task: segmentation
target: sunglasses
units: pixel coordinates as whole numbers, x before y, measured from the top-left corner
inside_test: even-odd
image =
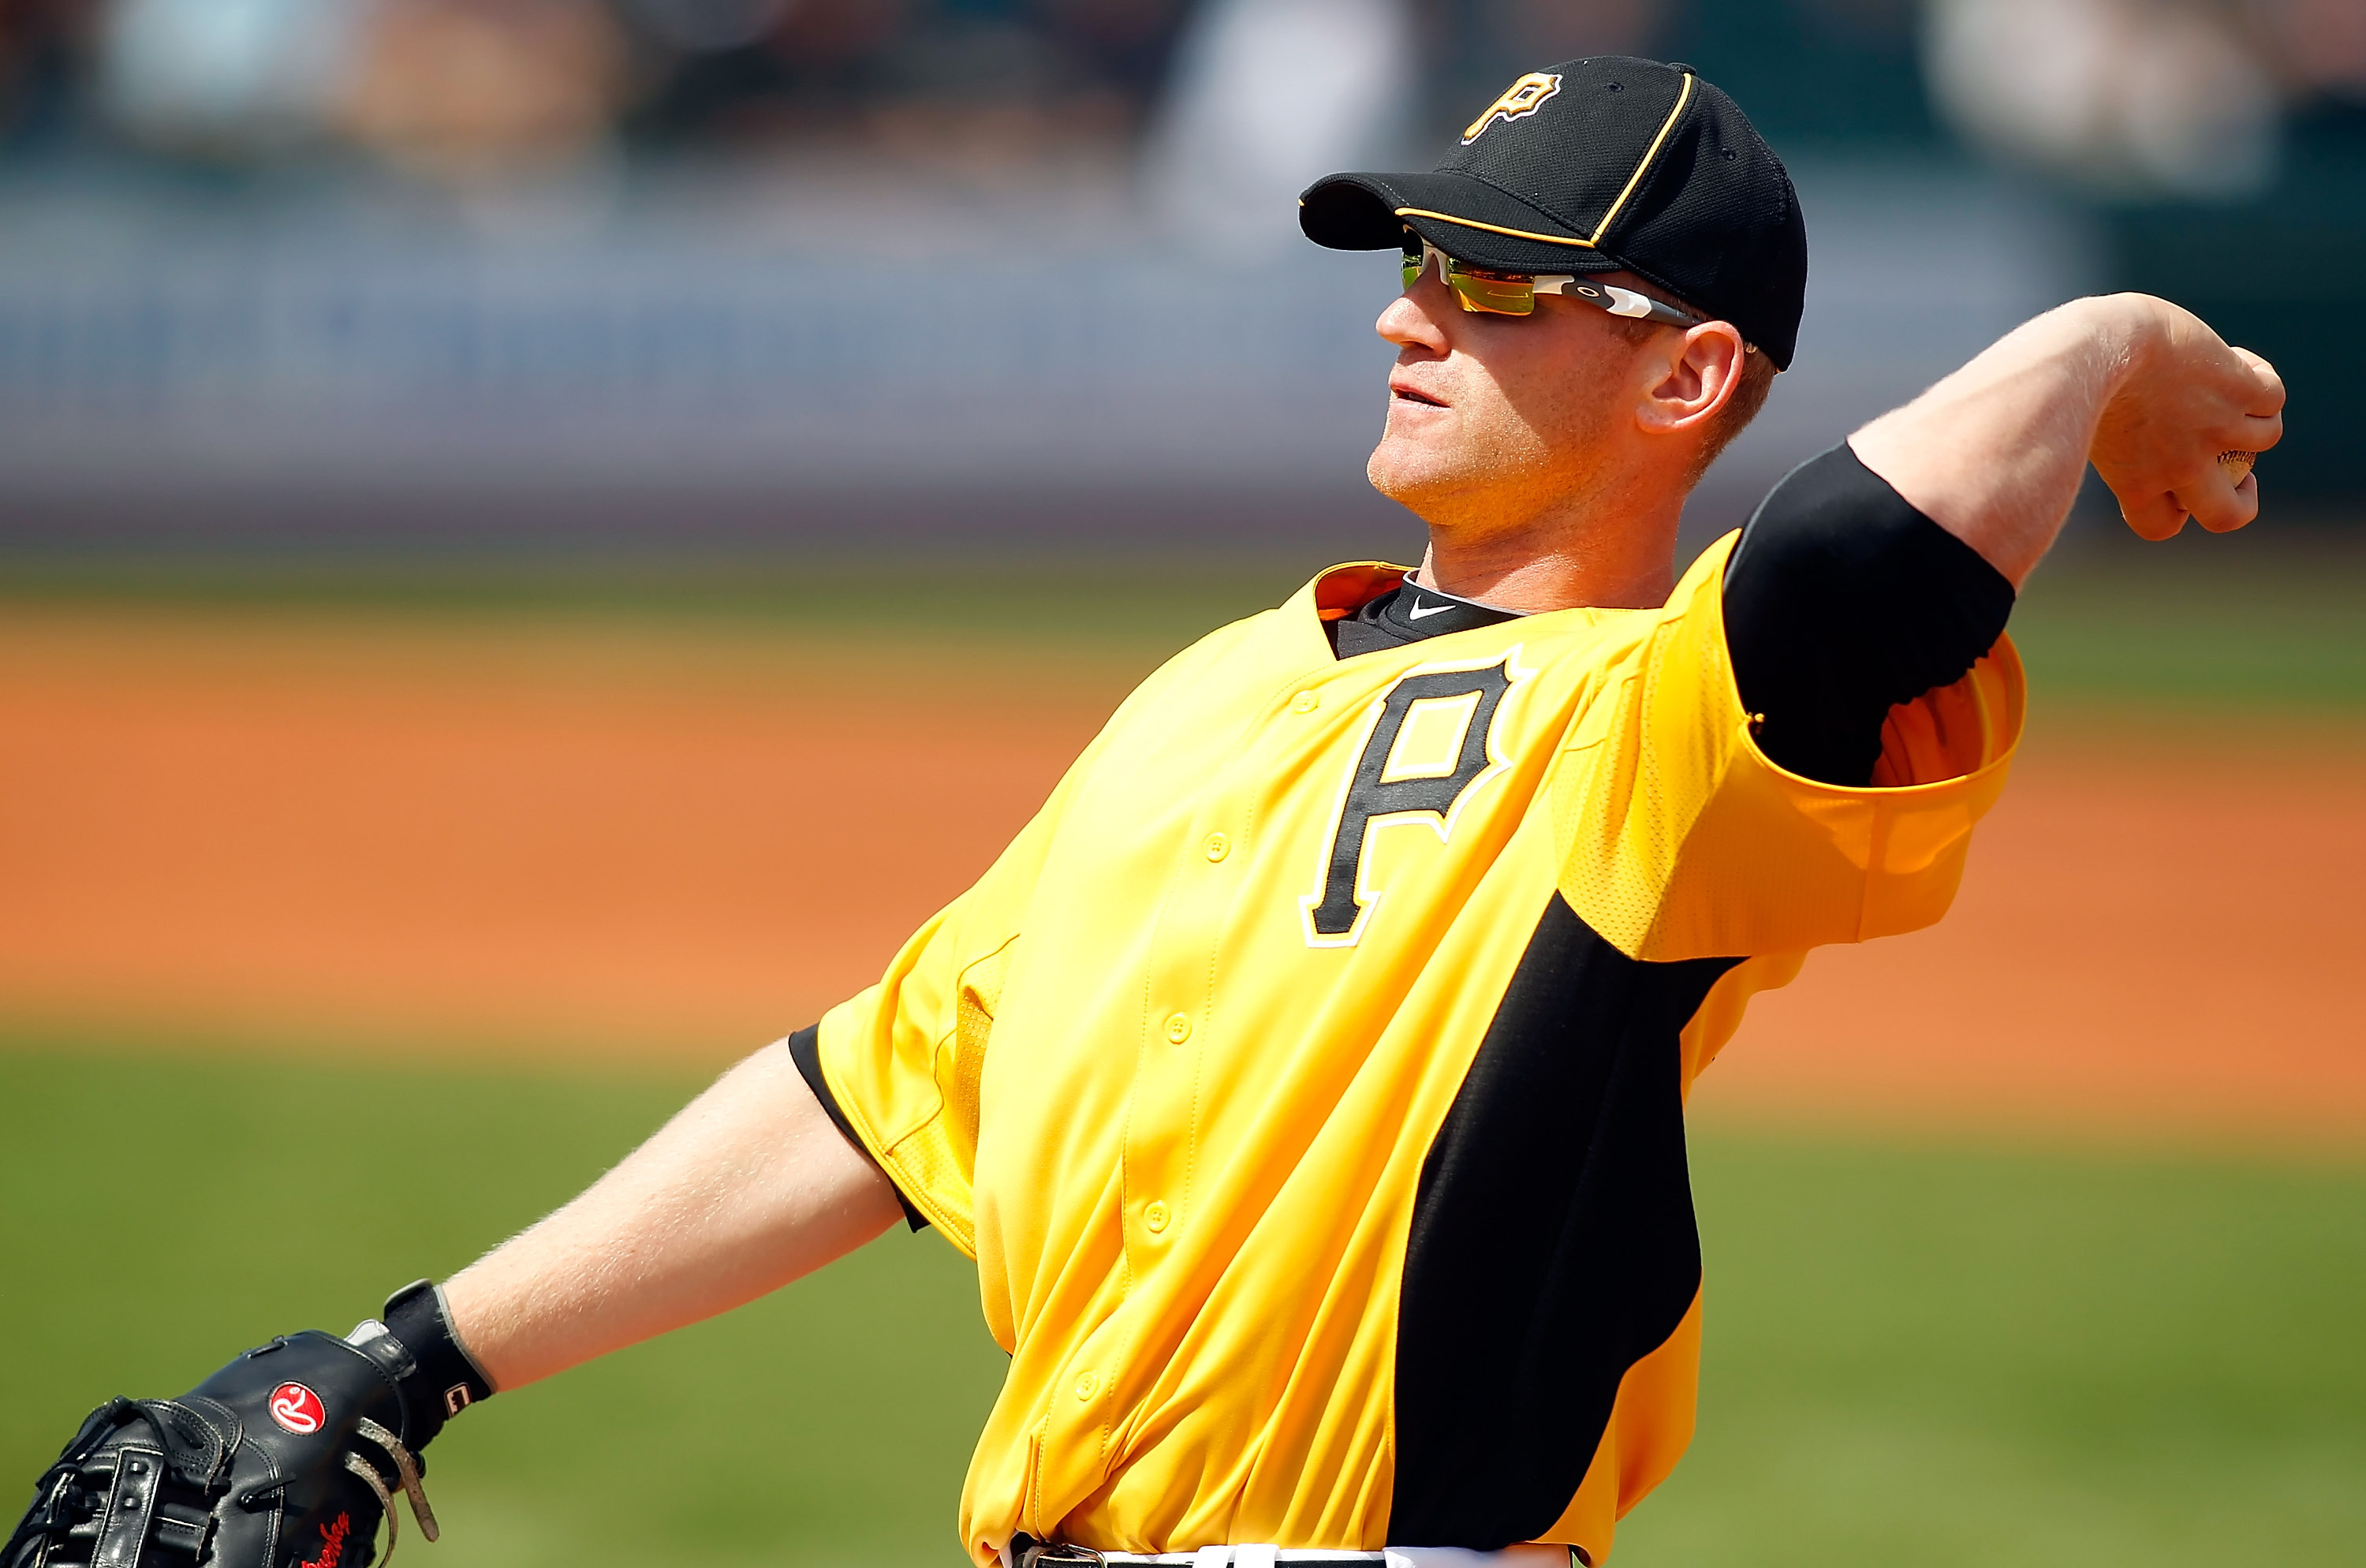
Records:
[[[1534,313],[1537,296],[1548,294],[1577,298],[1616,316],[1684,327],[1699,324],[1705,318],[1631,290],[1568,275],[1535,275],[1475,268],[1459,262],[1429,243],[1407,231],[1403,264],[1403,287],[1411,290],[1433,264],[1463,310],[1521,316]]]

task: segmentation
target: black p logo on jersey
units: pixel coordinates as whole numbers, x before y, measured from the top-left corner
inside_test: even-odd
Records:
[[[1301,898],[1310,946],[1353,945],[1364,915],[1376,897],[1359,886],[1367,842],[1375,822],[1425,815],[1433,817],[1441,840],[1448,835],[1457,800],[1493,764],[1491,732],[1502,699],[1518,676],[1515,648],[1496,664],[1476,669],[1425,671],[1404,676],[1385,693],[1380,716],[1355,762],[1329,843],[1319,893]],[[1398,756],[1407,726],[1455,725],[1459,720],[1459,743],[1450,754],[1433,742],[1447,737],[1436,730],[1407,750],[1427,755]]]

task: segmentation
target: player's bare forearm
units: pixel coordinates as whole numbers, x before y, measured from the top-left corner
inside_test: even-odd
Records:
[[[775,1043],[738,1065],[584,1193],[445,1282],[445,1294],[458,1336],[498,1389],[511,1388],[751,1301],[872,1240],[901,1214],[897,1198],[884,1176],[839,1135],[784,1049]]]
[[[1849,439],[1860,460],[1924,513],[1971,545],[2018,587],[2059,533],[2090,460],[2112,490],[2131,527],[2148,539],[2177,533],[2188,515],[2213,532],[2240,527],[2258,513],[2257,480],[2232,475],[2216,461],[2223,451],[2262,451],[2281,438],[2283,388],[2264,359],[2225,344],[2191,313],[2148,295],[2124,294],[2076,300],[2025,323],[1910,404],[1870,423]]]

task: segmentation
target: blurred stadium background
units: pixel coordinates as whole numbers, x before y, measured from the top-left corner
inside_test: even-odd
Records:
[[[1946,927],[1819,961],[1757,1013],[1701,1090],[1695,1152],[1714,1317],[1696,1451],[1621,1537],[1623,1563],[2353,1563],[2366,1530],[2366,1042],[2351,991],[2366,924],[2366,491],[2357,469],[2366,252],[2366,4],[2359,0],[0,0],[0,1473],[28,1480],[100,1396],[181,1389],[242,1344],[305,1323],[341,1328],[408,1278],[448,1270],[580,1187],[727,1060],[868,981],[903,932],[979,871],[1132,679],[1202,629],[1276,599],[1327,558],[1414,551],[1419,529],[1361,484],[1388,351],[1369,333],[1393,265],[1300,243],[1290,197],[1327,169],[1420,159],[1516,70],[1588,51],[1682,58],[1736,96],[1797,173],[1814,243],[1800,363],[1696,499],[1685,549],[1735,524],[1774,476],[2043,307],[2111,287],[2166,293],[2278,363],[2294,400],[2257,529],[2147,549],[2083,516],[2015,617],[2037,687],[2034,735]],[[999,1371],[961,1259],[932,1236],[894,1237],[760,1305],[514,1397],[454,1427],[434,1455],[444,1563],[951,1563],[957,1478]]]

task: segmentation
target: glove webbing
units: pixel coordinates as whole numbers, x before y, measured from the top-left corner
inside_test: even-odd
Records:
[[[204,1418],[172,1401],[133,1401],[118,1397],[93,1412],[63,1455],[45,1472],[36,1490],[36,1504],[0,1554],[0,1562],[13,1561],[27,1540],[38,1541],[28,1568],[44,1568],[68,1542],[88,1542],[88,1561],[95,1565],[135,1564],[148,1542],[196,1558],[206,1542],[209,1512],[163,1496],[168,1484],[203,1495],[219,1488],[230,1454]],[[159,1439],[155,1446],[126,1444],[104,1455],[96,1451],[117,1429],[134,1421],[145,1423]]]
[[[91,1568],[133,1568],[150,1544],[197,1559],[208,1542],[209,1511],[163,1496],[166,1484],[218,1496],[229,1454],[202,1420],[174,1420],[195,1415],[173,1402],[117,1399],[93,1414],[65,1454],[41,1477],[34,1507],[0,1554],[0,1562],[12,1561],[28,1538],[40,1540],[27,1568],[46,1568],[68,1543],[86,1543]],[[355,1434],[387,1453],[423,1537],[433,1543],[440,1534],[415,1458],[394,1432],[372,1419],[361,1419]],[[342,1463],[377,1495],[386,1517],[389,1540],[381,1565],[390,1562],[399,1540],[399,1520],[392,1495],[377,1465],[349,1450]],[[137,1419],[152,1427],[159,1445],[125,1444],[104,1455],[93,1451],[118,1428]],[[281,1485],[276,1480],[240,1495],[234,1502],[248,1508]]]

